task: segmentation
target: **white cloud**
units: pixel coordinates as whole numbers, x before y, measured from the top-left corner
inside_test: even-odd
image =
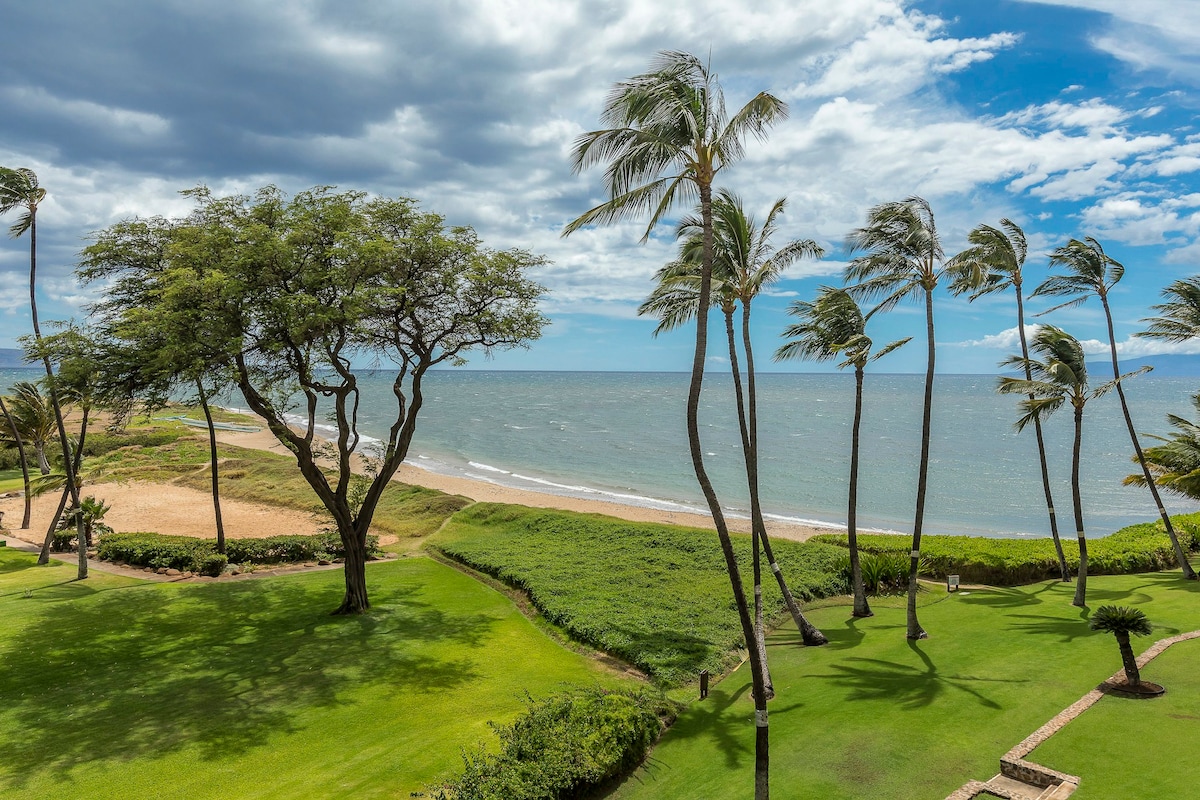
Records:
[[[40,87],[10,87],[0,89],[0,102],[14,110],[19,109],[27,113],[51,117],[61,124],[77,126],[86,129],[94,136],[133,141],[155,140],[166,135],[171,131],[170,120],[156,114],[104,105],[89,100],[67,99],[54,96]]]
[[[1200,354],[1200,338],[1180,343],[1175,343],[1130,336],[1125,340],[1117,343],[1118,358],[1125,358],[1169,354]],[[947,347],[972,347],[1003,350],[1007,352],[1020,353],[1020,343],[1018,328],[1014,326],[994,334],[990,334],[978,339],[959,342],[946,342]],[[1096,339],[1080,339],[1079,343],[1087,356],[1110,356],[1109,341]],[[1031,340],[1041,326],[1034,324],[1029,324],[1025,326],[1026,340]]]
[[[949,346],[960,347],[977,347],[991,349],[1002,349],[1008,351],[1020,352],[1020,340],[1018,327],[1014,326],[997,333],[987,335],[979,339],[945,343]],[[1026,324],[1025,331],[1027,340],[1034,336],[1041,326],[1034,324]]]

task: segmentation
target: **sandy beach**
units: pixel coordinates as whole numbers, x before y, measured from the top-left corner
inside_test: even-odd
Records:
[[[211,498],[207,492],[172,485],[128,482],[92,484],[86,493],[108,502],[112,509],[104,520],[118,532],[151,531],[166,534],[212,537],[214,525]],[[523,490],[482,481],[438,474],[405,463],[397,472],[395,480],[469,498],[479,502],[495,502],[607,515],[632,521],[662,523],[711,528],[711,518],[705,515],[665,510]],[[222,513],[227,536],[232,538],[318,533],[323,522],[304,512],[230,499],[222,499]],[[56,493],[34,499],[30,529],[17,530],[23,511],[23,499],[18,496],[0,498],[0,506],[9,535],[40,544],[59,498]],[[287,452],[267,429],[253,433],[218,431],[218,441],[243,447],[282,453]],[[767,520],[767,529],[771,536],[802,541],[815,534],[834,530]],[[749,532],[749,519],[731,518],[727,520],[733,531]]]

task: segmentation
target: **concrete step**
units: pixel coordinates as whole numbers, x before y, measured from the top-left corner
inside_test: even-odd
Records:
[[[986,782],[986,786],[1001,796],[1010,800],[1040,800],[1044,788],[1024,783],[1001,773]]]
[[[1055,786],[1047,787],[1043,793],[1039,796],[1038,800],[1065,800],[1071,796],[1079,786],[1070,782],[1065,782]]]

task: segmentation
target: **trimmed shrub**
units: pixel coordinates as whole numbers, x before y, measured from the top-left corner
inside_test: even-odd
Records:
[[[482,744],[475,754],[464,754],[465,769],[461,777],[429,790],[434,800],[560,800],[578,797],[636,768],[665,726],[673,722],[678,706],[664,697],[640,691],[611,691],[592,689],[556,695],[537,702],[530,699],[528,710],[510,725],[491,725],[501,742],[500,752],[494,755],[486,753]]]
[[[228,556],[218,553],[209,553],[196,557],[195,567],[195,571],[202,575],[215,577],[221,575],[228,563]]]
[[[1035,539],[995,538],[938,535],[923,537],[921,574],[938,578],[957,573],[963,582],[1002,586],[1025,584],[1059,577],[1059,567],[1052,540],[1048,537]],[[1088,540],[1090,574],[1126,574],[1170,569],[1178,565],[1161,520],[1129,526],[1105,537]],[[859,533],[858,538],[860,552],[864,554],[864,577],[867,555],[900,556],[906,563],[911,541],[907,536]],[[1200,546],[1200,513],[1172,517],[1184,549],[1196,550]],[[1073,537],[1065,537],[1063,543],[1068,566],[1073,570],[1078,569],[1078,553]],[[847,547],[847,537],[841,534],[821,534],[809,540]]]
[[[84,455],[90,457],[102,455],[124,447],[136,446],[141,447],[157,447],[171,443],[180,438],[185,432],[169,430],[152,429],[152,430],[127,431],[118,433],[99,431],[89,431],[84,444]]]
[[[219,574],[228,563],[251,564],[288,563],[313,560],[324,556],[344,557],[344,549],[337,534],[326,533],[309,536],[279,536],[260,539],[226,539],[226,555],[215,553],[215,540],[183,536],[173,536],[151,533],[106,534],[99,540],[98,557],[103,560],[120,561],[131,565],[169,568],[214,575]],[[368,555],[379,555],[378,537],[368,536]]]

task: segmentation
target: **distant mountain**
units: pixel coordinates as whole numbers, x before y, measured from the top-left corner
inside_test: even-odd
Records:
[[[1147,365],[1153,367],[1152,375],[1158,377],[1200,377],[1200,355],[1171,354],[1137,357],[1119,361],[1120,370],[1122,374],[1136,370]],[[1111,362],[1106,360],[1088,361],[1087,366],[1090,374],[1097,377],[1111,373]]]
[[[23,350],[16,348],[0,348],[0,368],[8,368],[31,367],[36,365],[25,362],[23,355]]]

